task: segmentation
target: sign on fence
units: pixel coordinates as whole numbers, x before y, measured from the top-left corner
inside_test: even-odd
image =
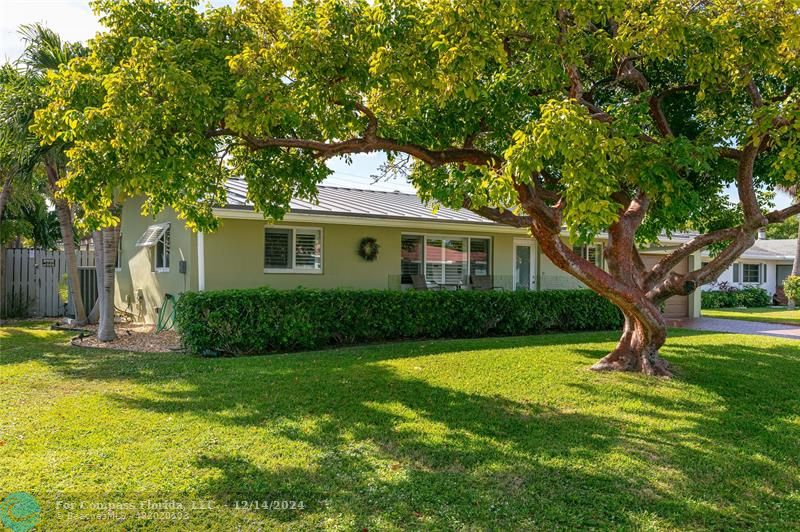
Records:
[[[66,286],[67,265],[65,252],[37,249],[11,248],[5,250],[4,262],[0,278],[4,288],[4,309],[7,317],[56,317],[73,314],[71,294],[68,301],[64,301],[59,290],[60,286]],[[93,253],[81,250],[77,254],[79,269],[94,269]],[[93,301],[84,301],[90,309]]]

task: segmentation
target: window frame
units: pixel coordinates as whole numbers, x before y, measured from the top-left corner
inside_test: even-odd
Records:
[[[493,262],[494,252],[494,240],[492,236],[484,236],[478,235],[426,233],[416,232],[401,232],[401,248],[403,237],[422,237],[422,244],[421,273],[425,278],[427,282],[433,282],[441,284],[441,278],[437,280],[429,279],[427,275],[427,269],[428,259],[426,251],[428,240],[439,240],[443,241],[443,248],[445,240],[455,240],[460,239],[465,241],[466,256],[465,267],[466,270],[464,286],[469,285],[469,277],[472,275],[471,244],[472,239],[488,241],[488,252],[487,263],[488,275],[492,277],[494,270]],[[412,286],[408,283],[402,283],[402,257],[400,266],[401,272],[401,286]],[[435,263],[444,266],[443,262]],[[445,275],[443,266],[442,270],[443,276]]]
[[[741,263],[741,283],[743,284],[752,285],[761,284],[764,282],[763,275],[763,267],[761,263],[756,264],[752,263]],[[747,269],[755,268],[757,273],[756,277],[757,281],[747,280]]]
[[[324,273],[324,228],[316,226],[297,226],[265,224],[262,234],[262,263],[265,264],[266,260],[265,250],[266,242],[266,234],[269,229],[284,230],[291,230],[290,256],[291,264],[289,268],[269,268],[264,265],[263,270],[265,274],[303,274],[320,275]],[[298,229],[300,232],[307,231],[317,231],[319,235],[319,247],[320,265],[319,269],[305,268],[296,268],[296,238]]]
[[[158,273],[169,273],[171,265],[170,257],[171,251],[171,225],[168,225],[156,242],[152,247],[152,260],[153,272]],[[167,260],[164,262],[162,256],[162,264],[165,262],[169,265],[165,266],[158,266],[158,252],[159,244],[161,244],[166,252],[162,254]],[[166,237],[169,237],[169,245],[164,241]]]
[[[584,259],[601,269],[604,269],[604,247],[602,243],[594,243],[592,244],[586,244],[579,246],[573,246],[573,252],[580,255]],[[589,248],[594,248],[597,260],[594,262],[589,259]]]

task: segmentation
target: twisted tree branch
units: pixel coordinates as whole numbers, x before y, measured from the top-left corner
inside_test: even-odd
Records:
[[[242,139],[250,148],[255,150],[273,147],[301,149],[311,151],[318,157],[324,159],[342,155],[380,151],[406,153],[433,167],[437,167],[447,164],[463,163],[486,166],[499,170],[502,165],[503,158],[483,150],[472,148],[461,148],[455,147],[442,150],[432,150],[416,144],[401,142],[376,135],[352,138],[344,141],[327,142],[308,139],[269,137],[260,138],[247,134],[237,132],[229,128],[222,128],[206,132],[206,137],[232,136]]]

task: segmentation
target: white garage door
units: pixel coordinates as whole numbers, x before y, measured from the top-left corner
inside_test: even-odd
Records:
[[[674,296],[666,300],[664,307],[664,316],[668,318],[684,318],[689,316],[689,300],[688,296]],[[642,255],[643,262],[649,268],[655,265],[664,255]],[[688,259],[686,259],[673,269],[676,273],[683,274],[688,273]]]

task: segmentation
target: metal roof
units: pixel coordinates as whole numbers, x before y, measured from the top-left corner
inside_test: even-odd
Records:
[[[135,245],[137,247],[150,247],[154,246],[170,226],[169,222],[149,225]]]
[[[318,203],[300,199],[292,199],[290,203],[290,211],[294,213],[334,215],[419,220],[488,224],[496,223],[465,209],[453,210],[442,206],[434,213],[432,207],[425,204],[414,194],[324,186],[318,186]],[[241,209],[253,209],[253,204],[247,200],[247,182],[242,179],[231,179],[226,182],[227,200],[226,208]]]
[[[503,225],[464,209],[455,210],[440,206],[436,213],[415,194],[360,189],[344,187],[318,186],[318,204],[300,199],[291,199],[290,204],[290,212],[297,214],[333,215],[404,220],[468,223],[488,225]],[[225,208],[232,209],[253,210],[253,204],[247,200],[248,184],[243,178],[233,178],[226,181],[227,203]],[[674,233],[671,238],[664,237],[662,241],[677,244],[694,237],[697,233]],[[599,237],[607,237],[606,233],[600,233]]]

